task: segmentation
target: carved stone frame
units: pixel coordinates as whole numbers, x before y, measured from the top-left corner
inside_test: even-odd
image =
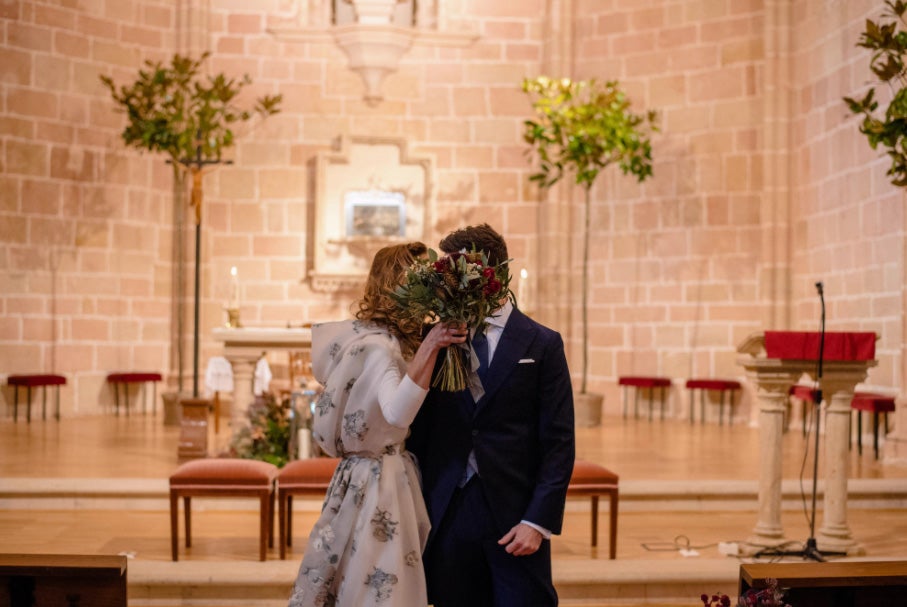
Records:
[[[429,155],[414,155],[410,153],[406,139],[374,136],[340,136],[337,149],[318,153],[315,159],[315,191],[314,228],[311,234],[310,266],[307,275],[313,290],[327,292],[356,288],[363,284],[375,252],[383,246],[423,239],[432,226],[434,202],[434,158]],[[376,190],[401,193],[405,196],[406,219],[403,236],[350,236],[345,233],[344,208],[344,192]]]

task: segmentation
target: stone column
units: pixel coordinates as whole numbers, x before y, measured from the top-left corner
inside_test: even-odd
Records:
[[[254,401],[253,388],[253,378],[255,366],[260,356],[232,352],[225,354],[232,366],[234,377],[234,384],[233,405],[231,411],[231,427],[234,432],[246,424],[246,413],[250,404]]]
[[[825,373],[821,382],[826,407],[824,440],[825,489],[823,513],[823,523],[817,535],[817,546],[820,552],[844,552],[848,554],[861,554],[865,551],[854,541],[847,523],[847,489],[849,462],[851,403],[855,386],[866,378],[866,370],[836,370],[832,368]]]
[[[775,546],[785,542],[781,519],[782,491],[782,442],[784,418],[789,388],[803,372],[799,370],[778,369],[776,365],[765,365],[770,361],[753,359],[744,363],[748,376],[756,386],[759,415],[760,450],[759,448],[760,470],[758,501],[758,521],[747,543],[757,546]]]

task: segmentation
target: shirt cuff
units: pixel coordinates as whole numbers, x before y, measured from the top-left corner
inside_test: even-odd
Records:
[[[548,540],[552,537],[552,532],[547,529],[529,521],[525,520],[521,520],[521,523],[526,525],[538,531],[542,535],[544,539]]]

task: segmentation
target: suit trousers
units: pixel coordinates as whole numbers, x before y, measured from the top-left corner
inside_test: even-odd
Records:
[[[543,540],[537,553],[525,556],[512,556],[497,542],[502,536],[494,525],[493,513],[479,476],[473,476],[463,487],[456,490],[440,525],[429,544],[424,558],[430,603],[437,607],[553,607],[559,602],[552,582],[550,541]]]

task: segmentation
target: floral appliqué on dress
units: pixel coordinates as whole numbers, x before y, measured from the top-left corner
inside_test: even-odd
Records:
[[[386,572],[379,568],[375,567],[372,573],[367,576],[366,585],[372,587],[375,591],[375,597],[377,602],[381,602],[387,599],[391,596],[393,590],[393,586],[397,583],[398,579],[396,575]]]

